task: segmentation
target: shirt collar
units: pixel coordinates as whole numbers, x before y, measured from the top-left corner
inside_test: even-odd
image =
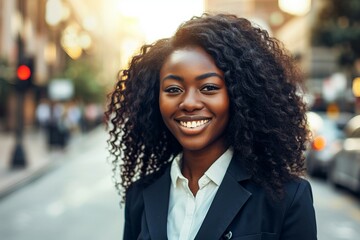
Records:
[[[205,175],[211,179],[215,184],[219,186],[221,184],[222,180],[224,177],[227,169],[231,161],[233,154],[233,150],[234,149],[230,148],[222,154],[210,167],[205,173]]]
[[[176,187],[177,179],[180,178],[186,178],[182,175],[181,170],[181,165],[182,153],[179,153],[174,159],[172,162],[170,176],[171,176],[171,180],[174,187]]]
[[[215,184],[219,186],[220,185],[233,156],[233,150],[231,147],[221,155],[210,167],[205,173],[205,175],[212,180]],[[175,188],[177,186],[176,185],[178,178],[182,179],[186,179],[185,178],[181,172],[181,167],[182,153],[179,153],[174,159],[171,166],[171,170],[170,174],[172,183]]]

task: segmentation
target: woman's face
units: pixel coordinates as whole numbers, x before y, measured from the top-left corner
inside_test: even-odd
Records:
[[[212,147],[225,149],[226,145],[225,142],[224,133],[229,120],[229,98],[225,84],[223,72],[216,66],[212,57],[199,47],[189,47],[176,50],[167,58],[162,67],[160,73],[160,82],[159,105],[163,120],[165,124],[185,150],[197,151],[198,150],[208,150]]]

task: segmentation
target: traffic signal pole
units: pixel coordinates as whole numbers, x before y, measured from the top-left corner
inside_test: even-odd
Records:
[[[24,23],[22,22],[17,39],[18,60],[17,64],[16,75],[15,88],[17,96],[16,115],[16,123],[15,138],[16,140],[11,161],[11,168],[26,168],[27,163],[26,155],[23,146],[24,117],[24,101],[26,92],[32,87],[33,72],[34,62],[34,58],[30,57],[25,53],[24,44]],[[23,20],[26,16],[25,5],[25,1],[21,0],[17,0],[18,8]]]
[[[26,87],[23,86],[22,79],[19,79],[19,75],[22,75],[21,73],[19,74],[19,66],[21,66],[21,62],[24,57],[24,53],[23,40],[19,35],[17,40],[18,52],[18,66],[16,70],[17,71],[16,78],[15,88],[17,96],[16,113],[15,139],[15,146],[12,153],[11,164],[11,168],[14,169],[25,168],[27,165],[27,161],[25,152],[23,146],[23,141],[24,119],[24,102]],[[31,78],[31,71],[29,76]]]
[[[26,155],[23,147],[23,143],[24,115],[24,102],[25,92],[21,90],[17,90],[17,99],[16,120],[16,124],[15,139],[16,139],[12,157],[11,162],[11,168],[25,168],[27,164]]]

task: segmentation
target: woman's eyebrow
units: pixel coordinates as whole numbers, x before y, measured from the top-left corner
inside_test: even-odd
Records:
[[[166,76],[161,80],[164,81],[170,79],[171,79],[183,82],[185,80],[181,77],[176,75],[170,74]]]
[[[214,72],[211,72],[207,73],[200,75],[195,78],[197,80],[201,80],[211,77],[219,77],[220,79],[224,79],[222,78],[224,77],[219,74]]]
[[[220,77],[218,78],[223,79],[223,75],[222,77],[220,74],[213,72],[208,72],[210,73],[205,73],[200,75],[195,78],[195,80],[201,80],[211,77]],[[170,79],[171,79],[183,82],[185,80],[181,77],[176,75],[170,74],[166,76],[161,80],[164,81]]]

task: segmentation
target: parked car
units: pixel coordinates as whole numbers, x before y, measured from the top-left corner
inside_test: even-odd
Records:
[[[330,167],[329,172],[329,181],[333,184],[337,186],[342,186],[348,189],[360,194],[360,115],[357,115],[349,121],[344,130],[345,130],[346,138],[342,142],[342,147],[340,151],[335,155]]]
[[[335,118],[330,116],[324,112],[311,112],[307,112],[308,125],[311,131],[312,135],[312,140],[306,152],[306,163],[307,173],[311,176],[321,176],[326,177],[328,172],[329,167],[334,156],[341,148],[341,142],[344,138],[344,134],[341,128],[343,120],[346,115],[339,115]]]

